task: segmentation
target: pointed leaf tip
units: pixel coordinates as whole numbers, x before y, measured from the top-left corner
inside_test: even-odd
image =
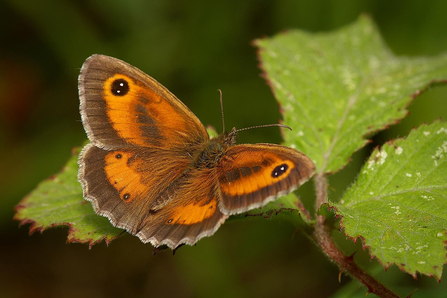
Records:
[[[362,16],[355,23],[330,33],[310,33],[299,30],[292,30],[269,38],[257,40],[256,44],[259,49],[259,57],[264,75],[274,94],[282,108],[285,123],[293,128],[293,131],[284,131],[285,144],[304,152],[315,162],[318,171],[323,173],[336,172],[346,165],[351,155],[367,143],[366,136],[383,129],[406,116],[408,112],[406,108],[413,98],[426,90],[427,86],[445,83],[447,78],[447,55],[431,58],[410,58],[394,56],[386,46],[376,27],[369,18]]]

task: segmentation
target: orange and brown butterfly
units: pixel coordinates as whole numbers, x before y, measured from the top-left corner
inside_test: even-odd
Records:
[[[201,238],[214,234],[229,216],[263,206],[279,197],[292,191],[310,178],[314,171],[314,164],[306,155],[291,148],[272,144],[248,144],[234,145],[236,132],[234,128],[229,132],[211,139],[199,119],[178,99],[168,90],[154,79],[138,69],[118,59],[102,55],[94,55],[85,60],[79,76],[80,111],[83,125],[91,142],[82,151],[79,158],[79,180],[82,184],[84,197],[91,202],[97,214],[107,217],[114,226],[122,228],[139,237],[143,243],[149,242],[156,247],[166,245],[173,249],[183,244],[193,245]]]

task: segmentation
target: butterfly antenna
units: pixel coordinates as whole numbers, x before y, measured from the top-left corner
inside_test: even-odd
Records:
[[[219,88],[218,91],[220,95],[220,101],[221,109],[222,119],[223,131],[223,135],[225,132],[225,127],[224,114],[223,105],[222,92]]]
[[[282,124],[268,124],[266,125],[261,125],[253,126],[235,130],[234,133],[246,130],[258,128],[271,127],[281,127],[286,128],[290,130],[292,130],[292,128],[286,125]],[[225,123],[224,116],[222,92],[219,88],[218,90],[220,97],[220,101],[222,118],[223,134],[225,133]]]
[[[238,132],[246,130],[258,128],[271,127],[281,127],[286,128],[290,130],[292,130],[292,128],[286,125],[282,124],[268,124],[266,125],[260,125],[248,127],[240,129],[237,129],[236,132]]]

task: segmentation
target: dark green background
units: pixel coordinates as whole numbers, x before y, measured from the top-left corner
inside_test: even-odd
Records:
[[[296,28],[314,32],[336,29],[355,20],[361,13],[368,13],[374,20],[389,47],[398,55],[436,55],[447,51],[447,1],[365,1],[357,0],[311,1],[207,1],[203,0],[187,1],[70,1],[66,0],[30,1],[4,0],[0,4],[0,187],[3,193],[0,202],[0,297],[141,297],[152,296],[203,297],[326,297],[333,295],[350,281],[345,275],[338,284],[338,269],[327,261],[315,246],[285,221],[258,219],[226,224],[212,237],[201,240],[196,247],[182,247],[174,257],[168,251],[152,257],[152,247],[141,243],[137,238],[127,235],[116,240],[107,248],[103,242],[89,250],[87,245],[66,243],[67,228],[58,228],[28,237],[28,226],[18,228],[18,222],[12,221],[14,206],[42,180],[59,171],[70,155],[70,149],[81,145],[86,138],[78,113],[77,76],[84,59],[95,53],[111,55],[133,64],[157,79],[181,99],[204,122],[222,131],[217,89],[223,89],[227,126],[240,128],[253,125],[276,123],[281,118],[278,107],[269,88],[261,77],[255,50],[251,43],[254,39],[270,36],[282,31]],[[447,87],[438,87],[423,94],[410,106],[411,115],[398,125],[374,138],[375,143],[355,155],[354,162],[331,179],[332,189],[331,198],[336,200],[357,174],[358,166],[374,145],[407,134],[409,130],[423,122],[430,122],[447,114]],[[418,288],[414,298],[430,289],[433,295],[442,295],[446,289],[445,282],[438,283],[433,278],[421,277],[416,280],[392,267],[386,272],[363,251],[355,255],[361,264],[403,296]],[[239,142],[281,142],[277,128],[266,128],[239,133]],[[349,244],[339,235],[345,251],[351,253],[361,248],[361,244]],[[307,206],[312,208],[312,199],[304,199]]]

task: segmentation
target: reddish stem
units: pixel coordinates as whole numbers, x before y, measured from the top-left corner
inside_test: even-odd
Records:
[[[332,240],[330,233],[330,228],[326,224],[326,217],[316,214],[316,223],[312,236],[313,238],[329,258],[338,265],[341,270],[351,275],[365,285],[370,293],[374,293],[380,297],[398,297],[398,296],[365,272],[354,262],[353,256],[347,256],[342,252],[340,250]],[[327,203],[327,180],[323,173],[319,173],[315,175],[316,200],[316,213],[324,203]]]

